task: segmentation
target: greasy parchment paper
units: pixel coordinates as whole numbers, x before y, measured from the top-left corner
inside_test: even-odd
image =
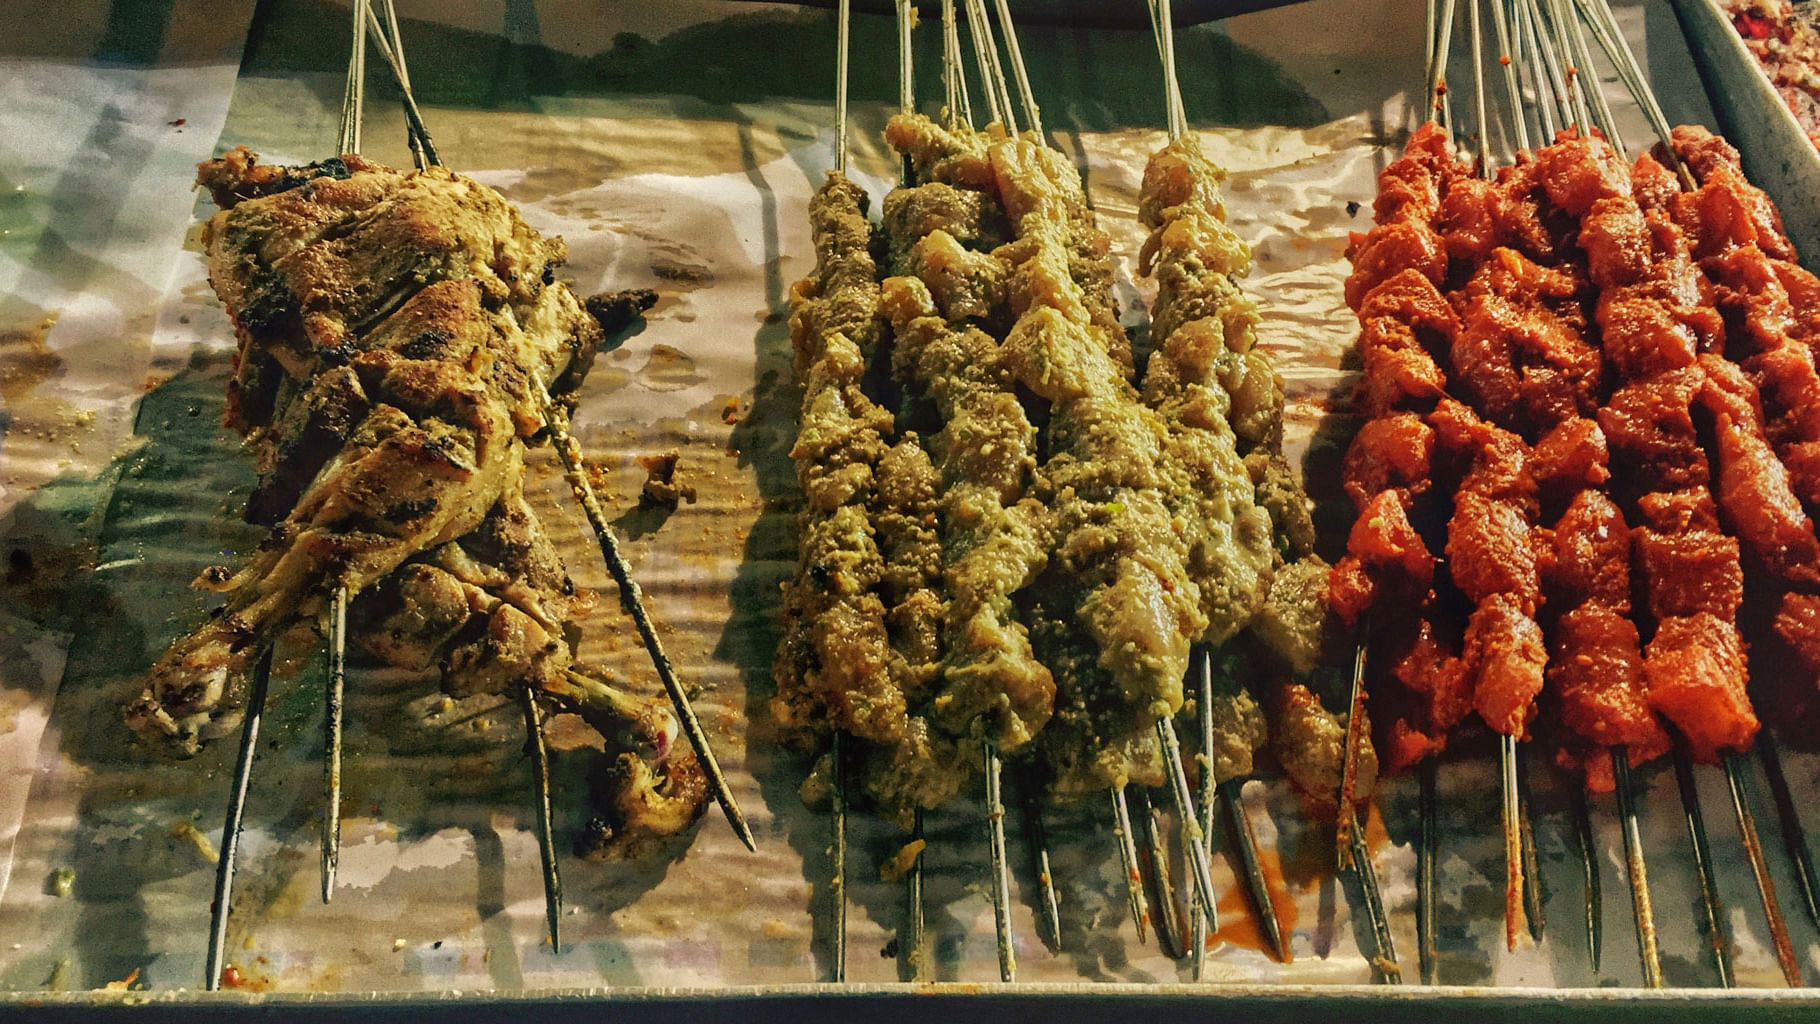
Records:
[[[323,991],[787,984],[826,978],[828,824],[796,798],[805,760],[778,748],[764,712],[779,583],[792,572],[794,510],[786,289],[813,261],[804,208],[831,159],[831,18],[787,8],[699,2],[621,14],[560,2],[510,8],[503,25],[454,24],[401,4],[426,118],[450,164],[503,191],[538,228],[566,238],[577,290],[651,286],[662,295],[645,328],[597,362],[575,421],[637,574],[761,842],[747,854],[712,809],[690,843],[636,865],[562,861],[567,901],[561,954],[546,943],[526,764],[517,714],[482,700],[447,708],[426,679],[366,669],[350,678],[341,883],[331,906],[317,900],[321,654],[306,647],[281,652],[249,807],[229,953],[252,988]],[[205,564],[236,560],[260,535],[238,521],[252,469],[218,421],[232,332],[206,284],[192,226],[212,208],[187,190],[189,163],[240,142],[277,161],[318,159],[334,137],[344,8],[281,4],[235,74],[250,4],[224,8],[211,55],[124,70],[96,59],[113,37],[105,24],[13,59],[0,125],[37,144],[0,163],[42,207],[0,193],[0,212],[39,235],[0,242],[7,317],[0,360],[5,571],[0,686],[0,985],[16,989],[96,987],[129,975],[155,989],[198,984],[232,743],[174,763],[132,743],[118,714],[150,660],[206,611],[186,582]],[[1420,60],[1418,5],[1320,0],[1185,33],[1181,45],[1189,114],[1228,180],[1230,214],[1259,259],[1247,285],[1266,308],[1264,336],[1291,393],[1290,439],[1333,527],[1338,455],[1355,424],[1345,414],[1353,320],[1341,301],[1347,232],[1368,227],[1375,172],[1394,153]],[[1606,885],[1605,973],[1588,969],[1566,797],[1538,770],[1535,809],[1550,922],[1548,943],[1502,952],[1502,861],[1490,764],[1483,758],[1443,772],[1441,980],[1466,984],[1636,984],[1616,825],[1608,809],[1597,816]],[[1150,289],[1132,278],[1135,191],[1161,104],[1148,36],[1029,30],[1022,41],[1057,144],[1074,157],[1121,256],[1120,296],[1137,326]],[[1294,931],[1294,964],[1268,961],[1223,857],[1214,866],[1229,940],[1209,960],[1213,980],[1366,982],[1349,888],[1331,872],[1331,839],[1278,779],[1245,789]],[[1026,847],[1013,840],[1020,980],[1166,982],[1186,976],[1132,931],[1102,807],[1049,814],[1065,941],[1058,955],[1037,941]],[[936,979],[980,982],[996,976],[982,818],[964,806],[930,818],[928,910]],[[530,490],[578,582],[601,595],[583,625],[582,660],[646,692],[656,681],[546,452],[533,454]],[[1711,977],[1691,915],[1692,878],[1670,779],[1652,778],[1644,826],[1669,981],[1700,986]],[[902,888],[875,873],[899,841],[890,826],[854,817],[848,978],[897,981]],[[854,175],[881,198],[897,172],[879,137],[894,70],[888,18],[855,22]],[[1768,985],[1774,976],[1719,778],[1701,774],[1743,980]],[[1385,787],[1376,857],[1400,952],[1413,971],[1413,786],[1399,779]],[[1626,21],[1679,118],[1703,117],[1672,19],[1631,6]],[[558,844],[581,827],[595,754],[580,729],[553,722]],[[669,515],[638,507],[636,455],[673,449],[699,500]],[[377,83],[368,101],[368,155],[405,163],[397,111]],[[918,95],[936,95],[926,29]],[[1815,935],[1791,917],[1811,972]],[[1808,793],[1816,765],[1801,758],[1790,767]],[[67,897],[51,881],[61,868],[75,872]],[[58,216],[79,230],[52,238]]]

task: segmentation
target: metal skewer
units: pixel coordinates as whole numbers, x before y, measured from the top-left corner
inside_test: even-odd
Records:
[[[1778,964],[1789,987],[1800,987],[1802,982],[1800,969],[1776,892],[1776,887],[1765,859],[1760,838],[1744,787],[1743,773],[1746,769],[1742,754],[1728,752],[1723,761],[1736,820],[1742,842],[1760,894]]]
[[[560,921],[562,909],[562,888],[553,833],[548,754],[541,713],[534,692],[528,687],[521,687],[519,693],[526,731],[526,748],[531,760],[540,858],[550,942],[553,952],[560,952]]]
[[[240,742],[224,825],[211,910],[209,943],[205,972],[205,986],[208,991],[219,990],[223,971],[227,928],[231,912],[232,893],[245,807],[268,688],[273,652],[269,645],[261,653],[254,667],[248,700],[242,724]]]
[[[1691,762],[1681,744],[1677,743],[1671,755],[1701,891],[1702,925],[1713,954],[1719,983],[1724,988],[1735,987],[1735,978],[1728,938],[1723,927],[1723,910],[1718,891]]]
[[[1523,887],[1524,909],[1532,941],[1538,943],[1543,942],[1545,931],[1544,895],[1541,886],[1541,876],[1532,820],[1529,809],[1531,805],[1528,777],[1525,767],[1526,759],[1523,748],[1517,750],[1517,789],[1520,824],[1519,836],[1523,869]]]
[[[1549,75],[1549,68],[1543,53],[1537,12],[1532,0],[1514,0],[1518,23],[1517,34],[1524,41],[1529,58],[1524,63],[1524,69],[1535,93],[1537,114],[1542,133],[1539,144],[1545,145],[1553,141],[1559,129],[1558,111],[1564,108],[1564,99],[1559,92],[1558,85]]]
[[[1437,968],[1436,895],[1436,857],[1438,841],[1438,764],[1432,755],[1422,761],[1419,768],[1419,813],[1420,821],[1417,852],[1417,921],[1419,969],[1422,983],[1428,985],[1436,984]]]
[[[346,626],[349,592],[346,584],[338,584],[332,589],[329,619],[328,668],[325,705],[325,782],[326,796],[321,838],[321,900],[326,904],[330,902],[338,868],[340,848],[340,815],[342,791],[343,714],[344,709],[346,637]]]
[[[1349,710],[1341,760],[1341,782],[1338,795],[1336,845],[1337,863],[1340,870],[1352,869],[1352,835],[1356,828],[1356,773],[1365,727],[1365,701],[1364,684],[1370,628],[1368,623],[1361,623],[1359,640],[1356,646],[1349,703]]]
[[[1018,41],[1007,0],[995,0],[1000,29],[1004,36],[1012,67],[1029,124],[1030,131],[1040,139],[1043,135],[1040,112],[1030,85],[1025,64]]]
[[[1402,978],[1392,935],[1383,903],[1377,873],[1366,843],[1363,822],[1358,822],[1351,830],[1348,842],[1352,849],[1351,857],[1363,897],[1374,940],[1372,967],[1377,978],[1385,984],[1402,984]]]
[[[1232,779],[1218,785],[1217,789],[1239,858],[1247,893],[1262,930],[1278,962],[1287,964],[1290,960],[1289,945],[1265,877],[1254,826],[1243,803],[1241,793],[1243,780]]]
[[[1148,874],[1152,887],[1156,912],[1154,923],[1159,949],[1168,959],[1179,960],[1186,954],[1174,881],[1169,865],[1169,848],[1160,822],[1146,786],[1134,786],[1132,790],[1136,814],[1143,840],[1140,846],[1140,854],[1148,864]]]
[[[1570,49],[1579,72],[1576,78],[1588,99],[1594,122],[1605,135],[1609,143],[1621,154],[1626,148],[1616,120],[1608,103],[1593,63],[1584,23],[1590,16],[1585,19],[1574,16],[1570,6],[1557,0],[1566,29]]]
[[[1501,67],[1510,106],[1515,146],[1520,151],[1527,151],[1530,147],[1527,116],[1524,110],[1523,94],[1519,83],[1518,68],[1522,58],[1520,52],[1521,38],[1516,39],[1519,49],[1514,50],[1510,19],[1505,8],[1506,0],[1491,0],[1491,8]]]
[[[944,83],[946,95],[945,112],[950,125],[958,123],[971,125],[972,119],[969,92],[961,52],[953,0],[944,0],[942,7],[944,55]]]
[[[1446,83],[1446,70],[1448,66],[1455,18],[1455,0],[1443,0],[1440,16],[1435,21],[1437,32],[1436,43],[1429,79],[1431,106],[1429,118],[1451,129],[1453,125],[1449,92]]]
[[[1212,834],[1212,805],[1218,785],[1211,754],[1214,744],[1214,730],[1211,710],[1212,690],[1212,652],[1204,645],[1198,651],[1197,719],[1201,752],[1200,781],[1201,808],[1203,812],[1203,831]],[[1198,981],[1204,977],[1207,948],[1216,929],[1210,926],[1203,908],[1196,901],[1190,901],[1190,932],[1193,978]]]
[[[1001,124],[1011,135],[1016,135],[1018,130],[1006,81],[997,59],[996,44],[985,14],[983,0],[964,0],[963,6],[966,14],[972,43],[987,103],[989,121]]]
[[[1400,985],[1401,977],[1374,866],[1366,851],[1363,822],[1358,818],[1354,790],[1358,756],[1365,726],[1365,703],[1363,686],[1370,624],[1361,622],[1361,638],[1355,649],[1351,699],[1342,758],[1342,778],[1337,815],[1340,825],[1336,841],[1336,854],[1339,870],[1357,873],[1376,947],[1372,966],[1379,979]],[[1418,922],[1426,915],[1433,922],[1433,891],[1418,889]],[[1432,834],[1433,818],[1431,813],[1423,822]]]
[[[1023,787],[1026,836],[1034,859],[1039,890],[1040,912],[1038,917],[1039,935],[1052,952],[1060,951],[1062,942],[1059,900],[1052,870],[1046,828],[1042,812],[1041,787],[1034,778],[1027,775]]]
[[[919,849],[908,874],[907,889],[909,936],[909,952],[912,980],[919,981],[927,980],[926,926],[924,908],[924,847]],[[913,813],[912,842],[924,843],[923,809],[918,806]]]
[[[1140,944],[1147,941],[1147,924],[1149,913],[1135,837],[1127,803],[1124,786],[1110,789],[1115,818],[1115,831],[1126,882],[1128,905]]]
[[[1186,776],[1180,744],[1171,719],[1164,716],[1158,720],[1155,727],[1162,749],[1163,760],[1173,804],[1182,830],[1196,899],[1201,902],[1210,922],[1217,922],[1218,912],[1206,839]]]
[[[1816,873],[1805,831],[1786,779],[1779,754],[1778,745],[1771,730],[1765,727],[1758,734],[1756,747],[1772,797],[1787,852],[1796,869],[1797,882],[1811,920],[1820,928],[1820,877]]]
[[[1521,835],[1521,810],[1518,793],[1515,736],[1500,733],[1499,756],[1501,787],[1502,832],[1506,862],[1505,909],[1507,949],[1515,951],[1518,932],[1522,928],[1525,914],[1524,881]]]
[[[439,155],[423,121],[412,91],[397,20],[394,0],[381,0],[385,15],[385,24],[381,23],[368,1],[366,13],[366,28],[393,73],[402,95],[402,105],[407,124],[407,141],[412,152],[414,165],[421,171],[424,167],[441,165]]]
[[[831,981],[844,984],[846,978],[846,944],[847,902],[845,865],[847,858],[847,811],[848,807],[847,776],[844,753],[843,733],[837,729],[832,733],[831,770],[833,784],[831,826],[832,833],[829,896],[833,909]]]
[[[1483,42],[1479,0],[1468,0],[1469,26],[1476,120],[1475,127],[1480,157],[1481,173],[1488,177],[1491,173],[1490,127],[1487,115],[1487,105],[1483,64]]]
[[[1622,748],[1611,748],[1610,752],[1615,780],[1615,791],[1620,814],[1642,973],[1645,987],[1661,988],[1662,978],[1645,858],[1641,841],[1628,755]]]
[[[1589,806],[1581,780],[1575,779],[1570,782],[1576,838],[1580,853],[1583,875],[1584,913],[1590,966],[1595,975],[1601,970],[1603,906],[1602,901],[1602,887]]]
[[[1010,914],[1010,882],[1004,823],[1005,810],[1002,795],[1002,763],[995,744],[988,738],[982,741],[985,775],[986,811],[992,868],[991,877],[998,960],[1001,982],[1015,982],[1016,961]]]
[[[345,82],[340,125],[337,141],[337,155],[358,153],[361,147],[362,114],[364,103],[365,59],[365,37],[364,24],[369,12],[369,0],[354,0],[352,7],[351,49]]]

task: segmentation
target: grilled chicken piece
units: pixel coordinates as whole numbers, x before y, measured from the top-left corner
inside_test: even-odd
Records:
[[[127,718],[136,729],[186,752],[239,724],[239,675],[276,635],[320,612],[331,586],[346,585],[357,597],[350,611],[350,641],[383,663],[414,670],[438,669],[444,691],[456,697],[532,688],[583,716],[619,754],[606,787],[604,824],[589,839],[594,855],[629,854],[686,828],[705,806],[706,788],[693,754],[673,744],[678,729],[666,703],[617,689],[574,667],[575,620],[592,602],[575,588],[522,493],[524,448],[545,431],[542,388],[561,404],[582,381],[607,327],[618,328],[655,300],[647,291],[580,301],[553,274],[567,254],[560,240],[540,238],[496,192],[443,169],[402,173],[352,156],[298,168],[264,166],[243,147],[199,167],[199,178],[222,208],[206,229],[211,281],[235,322],[240,357],[229,395],[227,423],[247,436],[261,473],[246,516],[273,531],[245,567],[208,569],[197,583],[228,594],[220,614],[166,651]]]
[[[211,568],[198,583],[229,595],[219,614],[198,631],[177,641],[153,669],[148,690],[127,712],[141,732],[166,735],[184,752],[235,725],[236,714],[212,720],[235,675],[277,634],[320,611],[333,584],[364,591],[412,556],[471,532],[522,474],[524,441],[543,428],[535,387],[559,378],[601,342],[601,328],[553,273],[566,254],[560,241],[542,239],[493,191],[442,169],[407,174],[351,158],[295,169],[264,167],[241,148],[199,168],[199,178],[224,204],[205,231],[211,282],[235,321],[240,361],[229,395],[228,423],[248,435],[264,475],[248,514],[274,528],[252,560],[237,572]]]

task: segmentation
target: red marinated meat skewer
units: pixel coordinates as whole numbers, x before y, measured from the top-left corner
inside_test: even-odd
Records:
[[[1641,207],[1622,161],[1601,139],[1583,139],[1552,147],[1558,154],[1545,181],[1552,204],[1582,221],[1578,244],[1587,255],[1589,276],[1598,289],[1597,316],[1604,350],[1614,372],[1614,390],[1597,417],[1610,445],[1623,502],[1634,519],[1633,554],[1653,634],[1645,646],[1644,666],[1650,706],[1679,727],[1697,759],[1712,761],[1721,749],[1746,747],[1758,727],[1745,692],[1746,669],[1736,620],[1743,589],[1738,540],[1721,531],[1708,463],[1694,422],[1694,408],[1723,369],[1699,358],[1699,349],[1713,347],[1714,317],[1701,311],[1696,272],[1682,234],[1659,210],[1652,215]],[[1655,173],[1640,161],[1646,182]],[[1738,440],[1747,432],[1729,431]]]
[[[1736,149],[1703,129],[1676,128],[1676,150],[1700,182],[1696,191],[1673,196],[1672,215],[1689,238],[1715,307],[1724,319],[1725,355],[1735,360],[1748,389],[1729,368],[1723,371],[1709,403],[1715,420],[1724,417],[1745,430],[1743,441],[1719,432],[1722,505],[1754,556],[1779,582],[1769,599],[1775,639],[1810,680],[1820,671],[1820,552],[1804,511],[1820,510],[1820,373],[1816,372],[1814,346],[1820,345],[1820,279],[1793,262],[1793,251],[1766,196],[1743,177]],[[1760,431],[1774,452],[1774,460],[1754,441]],[[1723,499],[1727,485],[1737,493],[1736,502]],[[1786,486],[1779,478],[1778,469],[1786,469]]]
[[[1399,616],[1381,645],[1387,657],[1374,658],[1407,691],[1410,713],[1390,723],[1381,753],[1395,770],[1439,750],[1445,735],[1470,709],[1461,696],[1457,648],[1450,646],[1434,586],[1437,557],[1411,522],[1410,511],[1419,501],[1432,519],[1432,501],[1434,432],[1423,416],[1446,394],[1446,377],[1433,354],[1450,346],[1459,322],[1439,290],[1448,262],[1436,225],[1447,183],[1468,176],[1471,170],[1452,156],[1444,129],[1432,124],[1419,128],[1401,157],[1381,171],[1373,231],[1354,240],[1354,270],[1347,283],[1347,299],[1359,314],[1364,372],[1358,393],[1361,412],[1369,417],[1347,453],[1343,471],[1346,489],[1359,513],[1343,557],[1331,577],[1330,598],[1336,612],[1351,626],[1360,623],[1374,604],[1388,596],[1418,605],[1416,616]]]

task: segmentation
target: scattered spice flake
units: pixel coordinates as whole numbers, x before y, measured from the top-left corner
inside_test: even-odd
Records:
[[[171,826],[170,835],[172,839],[192,846],[201,857],[210,864],[219,863],[219,854],[209,838],[189,821],[181,820]]]
[[[697,491],[692,485],[676,482],[675,474],[680,455],[673,450],[659,455],[638,456],[637,461],[647,474],[640,495],[641,504],[674,509],[684,500],[693,505],[697,499]]]
[[[724,425],[736,425],[742,421],[746,411],[742,406],[743,404],[738,396],[730,395],[726,399],[721,412],[721,419]]]
[[[926,840],[919,838],[911,841],[900,848],[894,856],[881,865],[879,873],[882,882],[895,882],[901,879],[914,865],[926,846]]]
[[[106,983],[105,988],[111,991],[124,991],[130,989],[138,980],[140,972],[139,968],[133,968],[125,978]]]

